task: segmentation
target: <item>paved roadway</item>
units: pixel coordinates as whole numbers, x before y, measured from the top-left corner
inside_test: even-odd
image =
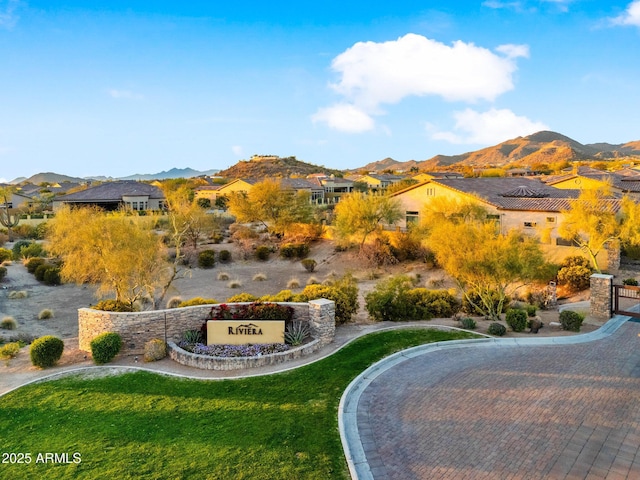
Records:
[[[509,342],[483,341],[469,345],[460,344],[447,348],[424,348],[383,361],[354,382],[343,398],[341,406],[341,431],[352,473],[356,478],[396,479],[640,479],[640,325],[617,317],[595,334],[561,339],[535,339]]]

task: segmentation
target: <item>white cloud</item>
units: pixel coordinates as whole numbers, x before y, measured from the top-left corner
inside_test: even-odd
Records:
[[[635,0],[630,3],[625,11],[625,13],[611,20],[614,25],[634,26],[640,27],[640,0]]]
[[[408,34],[393,41],[381,42],[358,42],[333,59],[331,68],[340,75],[339,80],[329,86],[344,98],[342,102],[333,106],[319,109],[312,117],[313,122],[324,121],[332,128],[352,133],[367,131],[375,127],[374,116],[383,114],[380,105],[397,103],[408,97],[430,95],[439,97],[446,101],[459,101],[474,102],[482,100],[492,101],[500,95],[514,88],[512,76],[517,69],[516,58],[529,56],[528,46],[508,44],[497,47],[495,51],[460,41],[447,45],[416,34]]]
[[[231,147],[231,149],[234,155],[238,156],[242,156],[243,154],[243,147],[241,146],[235,145]]]
[[[512,76],[516,68],[514,57],[497,55],[488,49],[460,41],[454,42],[451,46],[414,34],[408,34],[396,40],[381,43],[371,42],[359,42],[335,58],[331,67],[342,76],[332,88],[361,108],[374,109],[379,105],[396,103],[409,96],[435,95],[451,101],[463,101],[492,100],[501,94],[513,88]],[[513,54],[519,47],[511,45],[497,48]]]
[[[140,100],[144,98],[144,96],[140,94],[128,90],[108,89],[108,93],[112,98],[117,99],[121,99]]]
[[[359,133],[374,129],[375,124],[372,117],[357,107],[351,104],[347,104],[343,103],[324,108],[319,109],[311,118],[314,123],[319,122],[326,122],[330,128],[350,133]]]
[[[16,12],[17,9],[21,4],[20,0],[5,0],[7,1],[0,0],[0,28],[11,29],[14,27],[19,19],[19,17]]]
[[[540,122],[534,122],[523,116],[518,116],[508,109],[492,109],[483,113],[470,109],[453,113],[456,120],[454,131],[446,132],[433,131],[433,127],[428,125],[427,130],[431,132],[431,138],[457,144],[474,144],[493,145],[520,136],[525,136],[543,130],[549,130],[548,126]]]
[[[506,2],[491,0],[489,0],[482,3],[482,7],[483,6],[494,9],[508,9],[521,10],[523,5],[522,6],[522,2],[517,1],[511,2]]]

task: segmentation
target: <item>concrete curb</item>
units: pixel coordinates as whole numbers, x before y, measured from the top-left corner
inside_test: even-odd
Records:
[[[510,338],[506,339],[494,338],[448,341],[418,346],[396,353],[379,361],[370,367],[353,380],[342,395],[338,411],[339,430],[343,448],[351,476],[355,480],[374,480],[373,473],[367,461],[357,424],[357,408],[362,394],[366,389],[378,376],[408,359],[439,350],[477,347],[516,346],[544,346],[576,344],[600,340],[611,335],[630,318],[617,315],[597,330],[586,334],[560,337],[524,338]]]

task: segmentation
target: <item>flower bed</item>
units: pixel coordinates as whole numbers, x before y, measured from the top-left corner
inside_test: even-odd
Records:
[[[185,350],[173,342],[168,341],[169,357],[180,364],[202,369],[215,370],[235,370],[259,367],[278,364],[306,356],[315,352],[321,348],[322,344],[320,339],[312,339],[314,340],[297,347],[291,347],[286,351],[276,353],[264,354],[257,356],[231,357],[219,357],[190,352]]]
[[[215,357],[250,357],[266,355],[288,351],[291,347],[286,344],[277,343],[269,344],[237,345],[221,345],[215,344],[207,346],[201,343],[194,343],[181,342],[177,345],[184,350],[195,354],[204,355]]]

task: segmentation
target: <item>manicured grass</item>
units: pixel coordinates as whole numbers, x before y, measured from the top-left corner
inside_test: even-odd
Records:
[[[240,380],[210,381],[184,380],[143,372],[92,379],[74,377],[26,386],[0,398],[0,453],[31,453],[31,464],[0,464],[0,478],[147,479],[340,479],[349,477],[338,432],[337,409],[341,395],[351,380],[374,362],[401,349],[425,343],[473,337],[468,333],[417,329],[407,329],[367,335],[323,361],[286,373]],[[81,463],[36,463],[38,453],[68,453],[72,462],[75,451],[81,454]]]

